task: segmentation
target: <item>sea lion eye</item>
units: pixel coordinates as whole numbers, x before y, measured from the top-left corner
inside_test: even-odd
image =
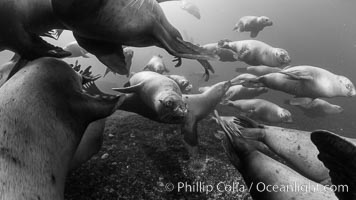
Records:
[[[172,107],[173,106],[173,102],[170,100],[168,100],[165,105],[167,106],[165,107]]]

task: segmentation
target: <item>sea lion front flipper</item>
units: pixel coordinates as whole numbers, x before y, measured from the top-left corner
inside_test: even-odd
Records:
[[[294,98],[286,101],[286,102],[288,105],[297,106],[305,106],[311,103],[311,101],[312,103],[314,99],[307,97],[303,97],[299,98]]]
[[[276,73],[279,73],[284,74],[288,76],[290,78],[296,80],[313,80],[313,76],[307,71],[301,71],[297,70],[285,72],[287,71],[283,70]]]
[[[115,72],[121,75],[127,75],[131,69],[127,69],[126,67],[125,57],[121,45],[104,41],[91,39],[82,37],[78,35],[74,32],[73,34],[79,45],[80,46],[90,53],[94,55],[105,65],[111,69],[111,71]]]
[[[260,31],[251,31],[250,34],[251,39],[252,38],[256,38],[259,32]]]
[[[197,122],[195,118],[192,114],[188,114],[185,120],[185,122],[182,126],[181,130],[181,134],[183,134],[184,140],[184,142],[191,157],[194,158],[198,157],[198,141],[197,126]]]
[[[134,93],[141,88],[144,83],[145,82],[140,82],[142,83],[139,83],[135,85],[123,88],[111,88],[115,91],[123,93]]]
[[[347,190],[342,191],[338,189],[334,192],[338,198],[343,200],[356,199],[356,146],[349,141],[337,135],[330,132],[320,130],[322,131],[315,131],[311,133],[311,138],[312,142],[316,145],[319,151],[318,157],[330,171],[329,172],[333,185],[339,186],[340,185],[344,186],[347,185]]]

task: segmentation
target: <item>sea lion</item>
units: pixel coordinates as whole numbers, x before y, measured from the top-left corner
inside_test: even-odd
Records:
[[[243,99],[251,99],[256,97],[264,93],[268,92],[268,89],[264,88],[265,87],[257,88],[248,88],[241,85],[234,85],[236,86],[231,86],[226,93],[222,101],[227,100],[236,101],[234,100]],[[206,87],[200,87],[198,90],[199,92],[203,92],[210,88],[209,86],[204,86]]]
[[[253,198],[259,200],[283,200],[287,199],[304,200],[314,199],[337,200],[337,198],[332,189],[308,179],[292,169],[266,155],[258,150],[245,139],[241,136],[241,132],[233,127],[229,126],[231,124],[224,123],[220,123],[220,125],[223,129],[226,135],[225,140],[223,143],[226,152],[232,163],[242,175],[246,183]]]
[[[332,104],[322,99],[316,98],[318,99],[304,98],[293,98],[295,99],[287,100],[286,103],[290,105],[299,107],[304,113],[307,116],[313,118],[320,117],[324,117],[328,115],[338,114],[342,113],[344,109],[341,106]]]
[[[270,149],[286,161],[292,168],[300,173],[304,176],[316,182],[323,184],[329,184],[329,171],[317,157],[319,151],[312,142],[310,138],[311,132],[285,128],[260,124],[250,119],[238,116],[235,122],[236,126],[240,128],[242,134],[245,138],[254,139],[262,142],[267,145]],[[351,141],[356,144],[356,139],[348,138]]]
[[[219,47],[230,49],[234,51],[238,54],[238,60],[244,62],[249,65],[256,66],[260,65],[264,65],[272,67],[282,67],[287,65],[292,61],[287,51],[283,49],[273,47],[263,42],[256,40],[246,40],[236,41],[222,40],[218,42]]]
[[[169,78],[155,72],[147,71],[143,71],[134,74],[130,79],[128,83],[125,88],[113,88],[113,90],[124,93],[132,93],[132,95],[137,95],[142,102],[147,106],[155,113],[157,113],[156,118],[154,120],[166,123],[178,123],[183,121],[187,111],[186,105],[182,98],[182,94],[179,87],[176,82]],[[126,100],[121,108],[125,110],[125,105]],[[137,104],[136,108],[140,107]],[[140,112],[145,112],[144,110]],[[129,108],[132,106],[128,106]]]
[[[241,100],[232,101],[228,100],[222,103],[225,105],[231,106],[242,112],[246,113],[249,117],[270,123],[289,123],[293,122],[291,113],[286,109],[282,108],[279,106],[273,103],[266,100],[260,99],[243,99]]]
[[[264,16],[259,16],[261,17],[255,16],[245,16],[241,18],[240,18],[238,22],[236,24],[233,29],[234,31],[243,32],[250,32],[250,37],[253,38],[257,37],[258,33],[268,26],[272,26],[274,24],[273,23],[268,17]]]
[[[73,30],[73,34],[79,44],[89,52],[95,55],[99,60],[113,71],[123,75],[130,73],[125,67],[126,65],[123,54],[122,45],[138,47],[144,47],[154,45],[163,48],[173,55],[178,57],[178,67],[181,63],[181,58],[208,60],[215,60],[219,57],[201,48],[188,42],[183,41],[182,37],[178,30],[170,24],[158,2],[154,0],[107,0],[109,1],[94,0],[89,2],[81,0],[69,0],[65,1],[59,0],[52,0],[53,11],[69,29]]]
[[[133,55],[134,57],[134,52],[131,48],[125,47],[124,49],[123,47],[123,52],[125,59],[125,64],[126,62],[125,68],[130,72],[131,67],[132,63]],[[104,77],[110,72],[111,72],[115,75],[118,73],[116,73],[109,68],[107,67],[103,77]],[[128,77],[130,73],[128,73],[127,76]]]
[[[257,78],[253,78],[249,80],[243,81],[243,85],[247,87],[261,87],[261,86],[285,92],[294,95],[297,97],[322,98],[323,97],[327,98],[338,97],[351,97],[356,95],[356,91],[354,86],[352,82],[347,78],[345,76],[337,75],[331,72],[321,68],[312,66],[296,66],[292,67],[286,68],[281,71],[277,73],[272,73],[261,76]]]
[[[355,162],[356,152],[356,145],[348,140],[328,131],[319,130],[311,133],[311,138],[312,142],[316,145],[320,153],[319,153],[318,157],[325,165],[330,171],[331,180],[334,185],[339,185],[346,186],[343,191],[340,189],[335,191],[336,196],[341,200],[356,199],[356,177],[355,172],[356,166]]]
[[[191,2],[185,1],[187,0],[182,0],[181,3],[181,9],[183,9],[184,10],[198,19],[202,18],[201,17],[199,8],[194,4]]]
[[[152,56],[152,57],[143,69],[142,71],[150,71],[155,72],[161,74],[165,73],[169,73],[170,72],[167,68],[162,58],[164,57],[160,55],[156,55],[158,56]]]
[[[89,58],[88,53],[86,50],[79,46],[80,45],[76,42],[78,41],[73,41],[65,45],[64,50],[70,52],[71,54],[72,55],[68,57],[80,57]]]
[[[246,68],[246,72],[252,74],[256,75],[257,76],[261,76],[266,74],[278,72],[282,70],[282,69],[277,67],[261,66],[250,66]]]
[[[65,179],[70,161],[85,129],[92,121],[109,116],[116,108],[119,97],[107,99],[95,98],[82,92],[82,79],[63,61],[51,58],[40,58],[29,63],[8,80],[0,89],[1,97],[0,101],[1,141],[1,151],[0,174],[2,183],[0,187],[0,198],[10,200],[43,199],[63,200]]]
[[[189,80],[183,76],[177,75],[167,75],[167,77],[173,80],[177,83],[180,88],[180,89],[183,94],[187,94],[191,91],[193,87]]]

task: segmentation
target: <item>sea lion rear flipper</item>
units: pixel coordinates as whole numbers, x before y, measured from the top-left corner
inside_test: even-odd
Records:
[[[204,76],[206,75],[205,81],[208,81],[210,76],[209,70],[210,71],[213,73],[215,73],[215,71],[209,62],[205,60],[197,60],[204,68],[205,69],[205,73]]]
[[[213,60],[217,60],[220,58],[215,53],[193,44],[183,40],[181,35],[177,29],[170,25],[167,19],[166,19],[155,25],[154,34],[159,42],[159,46],[163,48],[171,54],[177,57],[190,59]]]
[[[329,174],[331,178],[333,185],[342,186],[347,185],[347,191],[344,187],[344,191],[337,189],[335,193],[339,199],[345,200],[352,199],[356,199],[356,146],[351,142],[337,135],[327,131],[315,131],[311,133],[311,138],[312,142],[316,145],[319,151],[318,157],[330,171]]]
[[[313,76],[307,71],[300,71],[298,70],[285,72],[287,71],[283,70],[276,73],[279,73],[284,74],[288,76],[290,78],[296,80],[313,80]]]
[[[121,45],[104,41],[85,38],[80,36],[75,33],[73,33],[73,34],[79,45],[80,46],[90,53],[91,53],[97,57],[102,63],[111,69],[111,71],[115,72],[121,75],[125,75],[129,73],[130,69],[127,69],[126,67],[125,57]]]
[[[63,29],[53,29],[49,31],[42,34],[41,36],[48,37],[53,39],[58,40],[63,31]]]
[[[142,83],[139,83],[135,85],[123,88],[111,88],[115,91],[117,91],[123,93],[134,93],[139,89],[141,88],[144,83],[145,82],[140,82]]]

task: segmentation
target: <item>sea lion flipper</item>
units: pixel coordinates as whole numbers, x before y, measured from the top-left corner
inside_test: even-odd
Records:
[[[213,73],[215,73],[215,71],[208,61],[204,60],[197,60],[204,68],[205,73],[204,73],[203,77],[205,77],[205,81],[208,81],[210,77],[210,73],[209,70]]]
[[[121,45],[104,41],[91,39],[82,37],[78,35],[74,32],[73,34],[79,45],[80,46],[90,53],[94,54],[102,63],[111,69],[111,71],[118,73],[121,75],[125,75],[129,73],[130,69],[125,68],[127,67],[124,54]]]
[[[356,170],[356,146],[349,141],[337,135],[327,131],[315,131],[311,133],[311,138],[312,142],[316,145],[319,151],[318,157],[330,171],[329,173],[332,181],[333,185],[347,185],[347,191],[336,190],[335,193],[339,199],[345,200],[348,199],[356,199]]]
[[[183,134],[185,144],[191,157],[197,157],[198,155],[197,149],[198,145],[197,123],[196,119],[190,114],[188,114],[185,120],[185,123],[182,125],[181,130],[181,134]]]
[[[288,76],[290,78],[296,80],[313,80],[313,76],[307,71],[299,71],[297,70],[285,72],[287,71],[283,70],[276,73],[279,73],[284,74]]]
[[[140,82],[142,83],[139,83],[135,85],[123,88],[111,88],[115,91],[117,91],[123,93],[134,93],[141,88],[144,83],[145,82]]]
[[[256,38],[259,32],[260,31],[251,31],[250,34],[251,39],[252,38]]]

